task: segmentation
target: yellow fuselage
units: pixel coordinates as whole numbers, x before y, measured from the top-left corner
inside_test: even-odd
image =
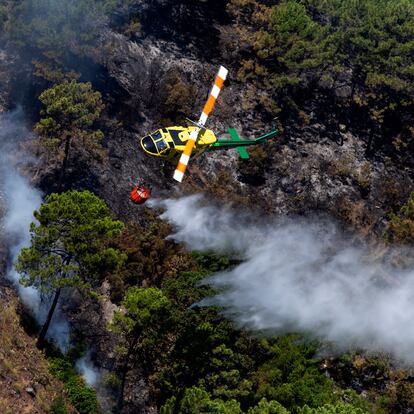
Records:
[[[141,139],[141,145],[144,151],[151,156],[156,156],[167,159],[174,158],[179,153],[183,152],[191,132],[199,128],[195,126],[184,127],[178,126],[174,126],[172,127],[162,128],[146,136]],[[195,151],[206,146],[210,146],[216,142],[217,140],[213,131],[206,129],[207,130],[202,130],[195,145],[194,150]]]

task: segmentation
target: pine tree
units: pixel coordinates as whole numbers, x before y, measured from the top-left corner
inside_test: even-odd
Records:
[[[170,312],[170,302],[160,289],[156,288],[145,288],[131,287],[127,291],[123,300],[122,305],[125,311],[119,311],[115,313],[110,329],[119,334],[121,339],[122,344],[119,348],[120,355],[123,355],[123,363],[121,373],[121,385],[118,400],[117,408],[118,412],[122,411],[127,374],[129,370],[130,359],[136,354],[142,345],[143,338],[147,337],[147,340],[150,346],[155,346],[148,337],[152,335],[159,344],[162,340],[162,335],[160,331],[160,326],[168,320]]]
[[[54,161],[60,162],[60,171],[59,190],[63,187],[68,169],[75,158],[71,156],[74,151],[78,156],[93,155],[102,156],[103,150],[100,142],[103,137],[102,131],[94,128],[94,123],[99,119],[104,106],[100,93],[93,91],[90,83],[81,83],[65,81],[46,90],[40,95],[39,99],[44,106],[41,112],[42,117],[35,127],[35,131],[39,134],[39,145]]]
[[[62,290],[68,287],[89,291],[99,284],[103,275],[107,272],[119,267],[125,258],[124,254],[119,251],[108,246],[108,240],[120,234],[124,227],[123,223],[114,220],[110,217],[108,208],[104,202],[90,192],[69,191],[61,194],[50,194],[40,208],[33,213],[38,222],[33,222],[30,227],[31,243],[30,247],[22,248],[15,265],[16,269],[21,275],[20,281],[25,286],[32,286],[38,289],[41,293],[53,295],[53,300],[46,320],[38,336],[38,346],[43,348],[45,338]]]

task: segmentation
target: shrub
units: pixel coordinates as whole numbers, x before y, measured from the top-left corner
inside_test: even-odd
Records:
[[[49,370],[54,376],[65,383],[65,388],[68,394],[70,401],[79,412],[81,414],[94,414],[97,412],[98,406],[95,390],[86,384],[84,380],[77,374],[73,366],[73,363],[70,358],[71,357],[67,356],[60,356],[51,358],[49,362]],[[59,409],[63,410],[57,401],[55,410]],[[57,411],[53,414],[64,414],[66,411]]]
[[[392,213],[390,215],[390,220],[388,229],[386,233],[386,236],[390,242],[391,241],[399,243],[414,243],[414,192],[410,194],[408,201],[402,206],[398,214]]]
[[[68,381],[65,385],[67,391],[70,399],[72,403],[79,412],[81,414],[93,414],[97,412],[98,406],[96,395],[96,391],[92,387],[88,386],[82,378],[77,375],[73,375]]]
[[[68,413],[65,402],[64,398],[62,396],[58,396],[60,397],[55,398],[51,405],[50,410],[50,414],[66,414]]]

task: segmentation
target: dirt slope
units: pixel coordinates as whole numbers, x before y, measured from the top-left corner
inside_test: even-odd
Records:
[[[56,399],[64,395],[63,385],[49,374],[46,360],[42,354],[35,346],[35,339],[27,335],[20,324],[20,318],[17,313],[18,301],[13,290],[3,287],[0,294],[0,414],[43,414],[50,413],[51,406]],[[76,410],[68,406],[68,413],[77,414]]]

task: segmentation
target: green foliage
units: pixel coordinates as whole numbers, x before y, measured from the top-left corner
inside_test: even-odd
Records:
[[[292,410],[305,404],[316,407],[328,402],[335,402],[338,398],[334,392],[334,383],[319,372],[317,362],[313,358],[316,351],[316,347],[309,343],[297,343],[295,336],[284,336],[273,342],[268,344],[268,352],[270,352],[271,358],[259,368],[255,375],[255,379],[258,385],[257,395],[265,397],[270,400],[277,400],[287,408]]]
[[[177,408],[174,407],[175,403],[175,399],[173,398],[166,403],[160,410],[160,414],[171,414],[175,413],[186,414],[203,414],[201,413],[210,414],[242,414],[239,403],[234,400],[225,401],[218,399],[212,399],[211,397],[205,389],[197,387],[191,387],[193,388],[186,389],[184,395]]]
[[[192,255],[199,265],[203,270],[209,273],[214,273],[225,270],[229,267],[231,263],[229,257],[225,255],[214,252],[207,253],[193,252]]]
[[[99,118],[103,108],[101,96],[100,92],[94,92],[90,83],[79,83],[75,81],[65,82],[55,85],[51,88],[46,90],[40,95],[39,99],[45,107],[41,112],[42,119],[36,126],[36,131],[42,136],[58,135],[65,131],[73,129],[82,130],[89,128]]]
[[[168,323],[170,318],[170,302],[160,289],[156,288],[146,288],[130,287],[126,292],[124,298],[121,303],[123,309],[115,312],[114,316],[109,328],[119,336],[118,354],[122,355],[125,359],[122,375],[125,377],[130,358],[138,354],[146,356],[148,364],[162,354],[164,341],[165,327]]]
[[[99,282],[101,276],[107,272],[118,268],[125,258],[124,254],[108,245],[110,239],[120,234],[124,227],[121,222],[112,220],[107,206],[103,201],[88,191],[70,191],[65,193],[49,195],[38,211],[34,213],[37,223],[33,222],[30,227],[31,246],[21,250],[16,265],[16,269],[21,275],[21,283],[25,286],[34,286],[44,293],[49,293],[66,286],[82,288],[89,288]]]
[[[46,78],[52,81],[61,80],[65,73],[71,69],[76,61],[73,55],[82,56],[94,56],[104,29],[107,25],[107,18],[105,12],[104,2],[91,0],[60,1],[42,0],[20,0],[13,3],[9,19],[5,27],[13,46],[20,49],[29,56],[35,54],[37,63],[47,67],[47,70],[38,72],[39,75],[50,74]]]
[[[96,392],[93,388],[86,385],[83,379],[79,376],[72,376],[65,385],[67,391],[70,399],[72,403],[79,412],[81,414],[92,414],[96,413],[98,409],[98,405],[96,396]]]
[[[298,410],[298,414],[369,414],[369,413],[359,408],[356,408],[351,405],[341,402],[334,405],[330,404],[325,405],[317,408],[310,408],[306,406]]]
[[[267,401],[266,399],[262,399],[258,404],[257,406],[253,407],[252,407],[248,410],[247,414],[290,414],[290,412],[284,408],[281,404],[276,401]]]
[[[77,375],[73,367],[73,363],[69,356],[60,355],[50,358],[49,363],[49,369],[52,374],[57,378],[63,382],[67,382],[72,376]]]
[[[254,14],[251,18],[254,22],[256,19],[262,27],[252,37],[246,33],[246,40],[251,43],[256,56],[256,61],[245,61],[239,75],[243,78],[252,78],[259,81],[264,88],[280,90],[286,87],[299,85],[302,71],[311,71],[319,67],[331,55],[332,51],[328,44],[327,31],[323,26],[313,20],[302,3],[294,0],[286,0],[271,9],[267,9],[265,13],[258,18]]]
[[[316,408],[329,402],[336,403],[340,396],[331,380],[318,371],[318,362],[314,358],[316,347],[299,341],[297,336],[288,336],[270,340],[259,340],[242,331],[235,330],[231,323],[220,316],[215,308],[199,308],[190,306],[213,293],[212,288],[198,285],[209,272],[223,270],[232,264],[227,257],[213,254],[206,255],[198,253],[193,255],[192,266],[198,266],[198,271],[180,272],[163,280],[162,289],[130,287],[126,292],[119,311],[115,313],[111,327],[119,341],[116,350],[120,359],[120,376],[111,378],[107,383],[120,395],[128,378],[126,374],[138,361],[150,379],[151,388],[158,391],[153,396],[158,399],[162,413],[208,412],[227,413],[245,412],[251,414],[267,413],[282,414],[295,413],[305,404]],[[67,382],[70,378],[71,361],[60,361],[51,363],[57,377]],[[151,251],[157,238],[165,234],[157,224],[153,240],[140,233],[143,238],[138,247]],[[77,391],[78,381],[71,381],[72,397],[87,400],[88,393]],[[103,211],[95,207],[97,214],[104,217]],[[72,211],[74,206],[67,204],[67,210]],[[157,248],[161,252],[165,244],[160,244]],[[131,249],[134,242],[128,241]],[[80,233],[90,233],[89,229]]]
[[[109,372],[111,373],[106,373],[104,376],[104,383],[107,387],[113,391],[118,391],[121,385],[121,381],[119,377],[116,373],[113,373]]]
[[[325,39],[326,31],[322,26],[314,21],[309,15],[304,5],[292,0],[288,0],[273,9],[271,17],[271,23],[270,40],[272,48],[272,55],[282,64],[288,69],[293,70],[307,69],[319,66],[328,57],[325,51],[326,45]],[[260,50],[262,58],[267,57]],[[292,79],[291,82],[298,82],[298,79]]]
[[[170,304],[166,296],[158,288],[144,288],[132,287],[128,289],[122,302],[125,312],[121,311],[115,312],[111,328],[114,332],[119,333],[125,337],[137,337],[146,329],[155,329],[158,323],[166,318]]]
[[[65,388],[71,402],[79,412],[81,414],[93,414],[97,412],[98,406],[95,390],[87,385],[83,379],[77,374],[73,366],[73,362],[69,355],[64,356],[56,356],[50,359],[49,364],[49,370],[54,376],[65,383]],[[62,411],[62,403],[57,404],[55,410],[51,413],[58,414],[62,414],[67,411]]]
[[[364,410],[337,401],[341,394],[332,381],[319,371],[314,346],[299,342],[295,335],[262,341],[235,327],[219,313],[219,309],[192,306],[213,293],[212,288],[198,285],[208,273],[224,270],[232,264],[228,257],[217,254],[185,254],[165,238],[170,230],[162,223],[151,220],[147,228],[132,225],[120,236],[123,225],[110,219],[107,207],[90,193],[71,192],[50,196],[36,214],[38,222],[31,225],[32,246],[21,251],[16,267],[22,274],[22,282],[48,293],[67,286],[90,290],[110,272],[114,298],[121,303],[121,310],[115,313],[111,328],[119,340],[118,353],[124,363],[122,379],[115,375],[108,377],[107,384],[117,390],[122,389],[129,365],[140,361],[155,399],[162,405],[161,414],[180,413],[321,414],[336,413],[362,414]],[[285,108],[299,111],[309,97],[333,95],[337,79],[349,83],[353,93],[327,105],[329,111],[356,106],[380,124],[392,116],[408,125],[412,121],[414,28],[413,2],[409,0],[303,0],[285,0],[274,2],[255,0],[231,0],[229,7],[237,18],[237,43],[243,47],[239,77],[248,83],[248,99],[273,114]],[[12,43],[32,59],[39,77],[58,83],[40,95],[42,105],[41,118],[35,127],[41,148],[64,173],[76,159],[102,155],[102,132],[96,127],[103,110],[102,96],[87,83],[74,82],[79,78],[77,58],[95,57],[110,14],[131,8],[135,0],[77,0],[71,1],[37,0],[0,1],[0,26],[8,32]],[[190,110],[188,102],[195,90],[178,72],[166,73],[159,107],[163,116],[173,119],[181,117]],[[96,412],[96,396],[75,373],[70,359],[60,358],[51,361],[51,371],[66,384],[68,394],[81,413]],[[390,216],[390,233],[395,240],[413,242],[414,195],[397,215]],[[263,175],[267,161],[264,153],[257,147],[249,163],[241,165],[247,174]],[[396,392],[403,402],[412,403],[411,386],[399,385]],[[129,34],[139,29],[139,18],[135,14],[124,31]],[[66,408],[58,401],[53,405],[55,414],[63,414]],[[145,284],[163,287],[137,288]]]
[[[176,413],[183,414],[198,414],[205,413],[211,414],[215,413],[220,414],[242,414],[243,412],[240,407],[240,405],[236,400],[232,399],[226,401],[217,398],[213,398],[204,388],[196,387],[185,389],[184,396],[177,405],[177,398],[173,397],[166,402],[160,409],[160,414],[172,414]],[[276,401],[267,401],[266,399],[262,399],[257,405],[248,409],[247,414],[291,414],[281,404]]]
[[[414,62],[413,58],[414,44],[412,40],[414,35],[414,4],[408,0],[398,0],[390,2],[383,0],[350,1],[333,0],[329,2],[315,1],[316,5],[323,13],[328,13],[331,19],[332,41],[336,46],[337,50],[335,58],[340,65],[350,62],[355,68],[355,75],[361,78],[363,89],[358,88],[354,97],[360,105],[368,105],[371,117],[378,122],[383,122],[386,113],[397,110],[413,99],[413,92],[412,83],[414,72]]]
[[[414,193],[411,193],[405,205],[402,206],[398,214],[392,213],[390,215],[390,219],[386,236],[390,241],[400,243],[408,243],[410,244],[414,242]]]
[[[250,83],[245,105],[253,108],[258,106],[271,114],[282,112],[282,116],[293,116],[297,119],[306,108],[306,101],[318,95],[318,111],[327,118],[343,113],[345,104],[347,114],[353,116],[358,112],[358,121],[364,123],[366,128],[375,128],[374,142],[391,144],[394,138],[401,132],[409,130],[413,120],[414,96],[414,3],[409,0],[388,1],[384,0],[305,0],[284,0],[273,6],[262,0],[231,0],[229,8],[236,20],[235,31],[241,40],[249,45],[252,53],[248,55],[243,51],[239,73],[240,79]]]
[[[34,127],[39,136],[38,145],[45,152],[52,163],[60,164],[61,172],[61,185],[65,177],[66,171],[70,164],[75,162],[75,157],[71,157],[72,153],[76,153],[76,159],[82,158],[86,159],[92,156],[100,158],[104,153],[100,142],[103,137],[103,132],[93,126],[99,118],[104,107],[100,93],[93,91],[90,83],[79,83],[74,80],[70,82],[65,81],[44,91],[39,98],[43,105],[40,121]]]
[[[64,398],[61,396],[53,400],[53,401],[50,408],[50,414],[68,414]]]
[[[163,290],[172,302],[172,318],[170,328],[170,337],[174,338],[169,354],[162,357],[155,373],[156,387],[161,390],[160,399],[164,404],[164,413],[181,412],[182,396],[189,389],[196,387],[208,401],[215,400],[224,402],[237,401],[243,411],[256,406],[254,413],[265,412],[288,413],[287,409],[295,410],[306,403],[314,407],[338,400],[333,382],[319,372],[317,361],[313,359],[317,348],[310,344],[300,343],[296,336],[287,336],[269,341],[252,338],[247,332],[235,330],[231,323],[218,315],[218,308],[189,307],[205,297],[214,294],[210,287],[199,286],[199,282],[205,275],[205,271],[182,273],[178,278],[164,281]],[[198,261],[210,267],[209,261],[205,258]]]
[[[129,287],[121,304],[123,309],[115,312],[113,319],[110,325],[110,329],[119,335],[119,345],[116,350],[123,360],[122,367],[120,389],[118,396],[118,403],[117,410],[121,412],[123,404],[123,398],[127,374],[130,361],[136,361],[137,356],[141,362],[141,366],[145,366],[147,371],[163,353],[165,338],[165,328],[170,318],[170,302],[160,289],[154,288],[147,288]]]
[[[175,278],[166,279],[163,283],[162,288],[166,295],[173,300],[178,307],[189,307],[193,304],[199,301],[210,293],[213,293],[212,289],[208,287],[199,287],[198,284],[207,274],[203,272],[192,271],[194,272],[184,272]]]

